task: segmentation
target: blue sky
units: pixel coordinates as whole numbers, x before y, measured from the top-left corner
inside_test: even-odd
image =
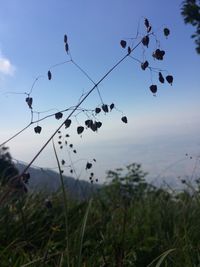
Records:
[[[71,53],[74,61],[78,63],[90,76],[95,82],[126,53],[119,45],[121,38],[129,41],[136,36],[137,29],[139,24],[139,39],[145,33],[144,18],[148,18],[160,42],[160,47],[166,51],[164,61],[159,62],[152,59],[151,53],[156,47],[155,40],[151,39],[149,49],[139,46],[132,55],[142,61],[145,57],[149,61],[151,66],[166,70],[175,77],[173,86],[159,84],[156,73],[151,74],[149,70],[141,71],[140,64],[129,58],[120,65],[99,87],[104,102],[109,104],[113,102],[128,118],[129,123],[125,125],[120,120],[122,113],[115,111],[105,116],[101,115],[103,126],[97,134],[86,131],[81,139],[76,133],[77,124],[83,124],[84,115],[73,118],[74,124],[71,130],[71,141],[77,149],[77,155],[72,154],[72,160],[98,158],[94,170],[102,181],[106,170],[133,162],[141,162],[146,170],[153,176],[158,174],[170,164],[182,158],[187,152],[197,158],[199,151],[199,125],[200,111],[199,102],[200,96],[199,57],[196,53],[194,42],[190,37],[194,29],[185,25],[180,14],[181,1],[147,0],[134,1],[128,0],[112,0],[58,1],[48,0],[40,1],[11,0],[1,1],[0,18],[0,82],[1,142],[26,125],[30,119],[30,113],[26,104],[24,94],[12,94],[8,92],[29,92],[35,78],[41,75],[32,92],[34,110],[39,111],[51,110],[50,113],[75,105],[81,94],[89,89],[93,84],[72,64],[68,63],[52,69],[52,81],[47,80],[47,71],[51,66],[69,59],[64,49],[63,34],[67,33]],[[32,127],[8,144],[12,154],[15,158],[28,162],[60,123],[53,118],[40,123],[43,128],[41,135],[35,135]],[[52,166],[56,165],[50,144],[34,164],[41,166]],[[176,175],[190,174],[195,162],[186,160],[185,164],[172,169]],[[82,107],[94,108],[101,102],[96,91]],[[158,84],[158,92],[156,97],[152,96],[149,87],[152,83]],[[169,27],[171,33],[167,40],[163,35],[162,31],[164,27]],[[68,159],[68,151],[60,151],[60,158]],[[82,178],[87,178],[87,173],[83,173]]]

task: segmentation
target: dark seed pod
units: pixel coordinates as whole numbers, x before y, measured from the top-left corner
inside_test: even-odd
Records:
[[[149,19],[145,18],[144,23],[147,29],[148,29],[150,25],[148,20]]]
[[[60,141],[58,141],[58,144],[61,145],[63,143]]]
[[[47,74],[48,74],[48,79],[51,80],[52,79],[52,75],[50,69]]]
[[[64,42],[66,45],[67,41],[67,35],[65,33],[64,38]]]
[[[95,108],[95,113],[97,114],[101,112],[101,108],[97,108],[99,107]]]
[[[68,43],[65,43],[65,50],[67,53],[67,55],[69,51],[69,47]]]
[[[55,118],[57,119],[61,119],[63,116],[64,115],[60,112],[59,112],[55,114]]]
[[[115,106],[113,102],[110,106],[110,110],[112,110]]]
[[[164,35],[167,37],[170,33],[170,30],[168,28],[164,28],[163,33],[164,31]]]
[[[146,62],[141,63],[141,67],[144,71],[149,65],[148,61],[144,61]]]
[[[37,125],[34,129],[35,133],[41,134],[40,133],[42,129],[42,127],[38,126]]]
[[[165,56],[165,51],[163,50],[157,49],[153,52],[152,56],[158,60],[163,60],[164,54]]]
[[[60,149],[63,149],[63,146],[60,146]]]
[[[73,148],[73,144],[70,144],[69,147],[72,148]]]
[[[70,173],[73,173],[73,170],[71,168]]]
[[[89,119],[85,121],[85,125],[89,128],[91,128],[92,122],[93,124],[92,120],[89,120]]]
[[[85,124],[88,128],[88,124],[89,125],[91,120],[87,120],[86,119]]]
[[[108,107],[108,105],[104,104],[102,106],[102,110],[106,113],[108,113],[109,112]]]
[[[70,126],[71,124],[71,120],[69,119],[68,118],[65,122],[65,128],[71,127]]]
[[[154,59],[158,59],[158,55],[155,50],[152,55],[152,56]]]
[[[86,166],[86,170],[89,169],[93,168],[92,167],[92,163],[87,162]]]
[[[124,40],[122,40],[121,39],[120,44],[122,48],[126,48],[127,42]]]
[[[121,118],[122,122],[127,123],[128,123],[127,117],[125,116],[124,116]]]
[[[102,126],[102,122],[99,121],[97,122],[96,123],[97,128],[100,128]]]
[[[150,33],[152,29],[152,27],[150,25],[147,29],[147,33]]]
[[[70,137],[69,134],[66,134],[65,137]]]
[[[84,127],[82,126],[78,126],[77,129],[77,133],[80,134],[84,131]]]
[[[132,47],[128,46],[128,54],[131,54],[132,50],[131,52],[131,48]]]
[[[167,77],[166,75],[166,79],[168,83],[172,85],[173,81],[173,76],[172,75],[168,75]]]
[[[148,47],[149,43],[149,37],[147,34],[146,36],[142,38],[142,44],[147,47]]]
[[[163,50],[161,50],[160,53],[162,60],[164,56],[165,55],[165,51]]]
[[[92,129],[93,124],[94,124],[92,120],[90,120],[88,125],[89,126],[87,127]]]
[[[157,91],[157,85],[152,85],[149,87],[152,93],[155,94]]]
[[[65,164],[65,160],[62,160],[61,163],[63,166]]]
[[[97,122],[95,121],[94,123],[93,121],[90,128],[93,129],[91,130],[95,132],[96,130],[97,132]]]
[[[93,161],[96,162],[96,159],[94,157]]]
[[[27,97],[26,100],[27,103],[30,109],[32,109],[32,107],[33,99],[31,97]]]
[[[159,72],[159,80],[161,83],[165,83],[163,82],[165,81],[163,76],[161,72]]]
[[[91,120],[88,119],[88,120],[85,121],[85,124],[88,128]]]
[[[72,151],[76,154],[78,152],[75,150]]]

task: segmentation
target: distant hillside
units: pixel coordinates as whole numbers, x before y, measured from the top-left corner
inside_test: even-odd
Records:
[[[30,167],[29,171],[30,175],[30,179],[28,185],[30,191],[43,191],[48,193],[57,191],[60,187],[60,178],[58,173],[54,171],[47,169],[43,169],[32,167]],[[89,197],[101,187],[100,185],[96,184],[92,184],[89,182],[83,180],[79,180],[72,177],[64,176],[64,182],[69,191],[70,195],[73,197],[81,199],[85,199]],[[25,165],[21,163],[17,163],[15,164],[19,171],[22,171],[25,167]]]

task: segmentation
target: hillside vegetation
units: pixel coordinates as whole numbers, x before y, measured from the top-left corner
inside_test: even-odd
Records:
[[[1,196],[0,215],[0,266],[5,267],[31,266],[40,267],[74,266],[95,267],[105,266],[128,267],[162,266],[169,267],[195,267],[200,266],[200,248],[199,244],[200,236],[200,193],[198,188],[192,188],[178,193],[156,188],[145,182],[145,174],[139,164],[132,164],[126,168],[108,172],[108,183],[88,199],[83,201],[71,199],[67,193],[67,215],[63,208],[63,195],[61,190],[49,195],[45,193],[25,193],[21,191],[8,191],[7,185],[1,186]]]

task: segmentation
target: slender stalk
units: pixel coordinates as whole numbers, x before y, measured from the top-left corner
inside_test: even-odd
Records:
[[[31,124],[32,126],[32,122],[30,123],[22,129],[8,139],[4,141],[4,142],[0,144],[0,147],[3,146],[10,141],[16,137],[28,128],[30,127]]]
[[[151,265],[157,261],[157,265],[156,263],[155,267],[160,267],[161,265],[169,254],[176,250],[176,248],[172,248],[174,249],[170,249],[166,251],[153,260],[147,267],[153,266]]]
[[[53,139],[52,140],[53,148],[57,163],[59,170],[61,185],[63,197],[64,210],[65,222],[66,237],[66,241],[67,257],[67,265],[68,267],[70,266],[69,255],[69,238],[68,221],[68,212],[67,197],[65,188],[64,181],[62,173],[60,164],[56,150],[55,145]]]
[[[85,232],[86,226],[87,221],[90,208],[92,203],[92,199],[90,199],[90,200],[87,207],[83,222],[81,230],[80,243],[79,251],[78,262],[78,267],[81,267],[82,256],[80,255],[82,254],[83,240]]]

